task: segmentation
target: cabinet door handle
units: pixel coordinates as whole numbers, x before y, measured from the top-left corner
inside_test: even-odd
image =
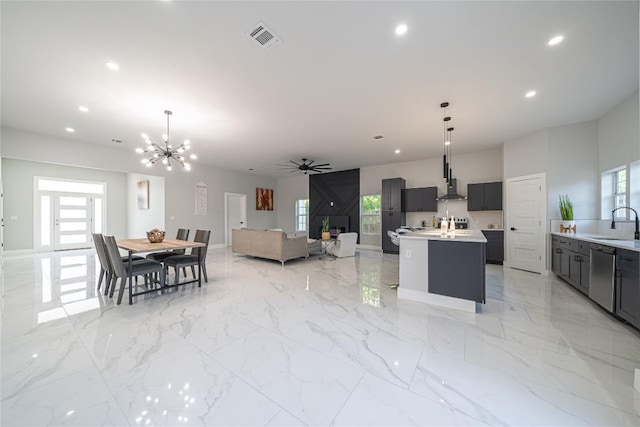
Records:
[[[511,227],[510,229],[511,231],[515,231],[518,230],[514,227]]]
[[[562,253],[562,249],[558,248],[556,248],[556,253],[560,254]]]

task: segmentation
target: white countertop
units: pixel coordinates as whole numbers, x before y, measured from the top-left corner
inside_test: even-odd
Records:
[[[401,231],[398,237],[400,239],[421,239],[432,240],[449,241],[472,242],[486,243],[487,241],[485,237],[480,230],[457,230],[453,233],[442,234],[439,229],[432,229],[411,231],[406,229]]]
[[[554,232],[550,233],[559,237],[564,237],[571,238],[598,244],[640,252],[640,240],[627,239],[590,233],[567,233]]]

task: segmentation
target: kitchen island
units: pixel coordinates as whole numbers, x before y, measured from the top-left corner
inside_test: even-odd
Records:
[[[438,230],[397,230],[400,249],[398,298],[411,300],[476,313],[476,303],[485,303],[485,285],[486,239],[480,230],[457,230],[451,234],[443,234]]]

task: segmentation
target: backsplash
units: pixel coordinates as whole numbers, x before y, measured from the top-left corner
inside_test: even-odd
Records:
[[[576,232],[580,234],[590,234],[588,233],[615,237],[633,239],[635,228],[635,221],[616,221],[616,229],[611,229],[611,220],[575,220]],[[565,222],[561,220],[551,220],[549,231],[552,232],[560,232],[560,225]],[[574,233],[570,232],[566,234],[569,236]]]

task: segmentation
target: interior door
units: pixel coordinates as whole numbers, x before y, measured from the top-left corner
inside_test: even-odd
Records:
[[[232,230],[235,229],[246,228],[247,226],[246,212],[247,202],[247,196],[244,194],[238,194],[226,193],[226,224],[227,222],[225,240],[227,246],[231,246],[232,240]]]
[[[505,228],[508,235],[507,241],[508,247],[508,265],[513,268],[539,273],[544,272],[544,254],[545,230],[542,223],[546,224],[546,201],[545,197],[546,191],[545,176],[542,174],[516,178],[507,179],[507,224]]]
[[[54,193],[54,250],[61,250],[87,248],[91,247],[91,240],[90,235],[92,228],[93,209],[92,208],[92,195],[79,193]]]

